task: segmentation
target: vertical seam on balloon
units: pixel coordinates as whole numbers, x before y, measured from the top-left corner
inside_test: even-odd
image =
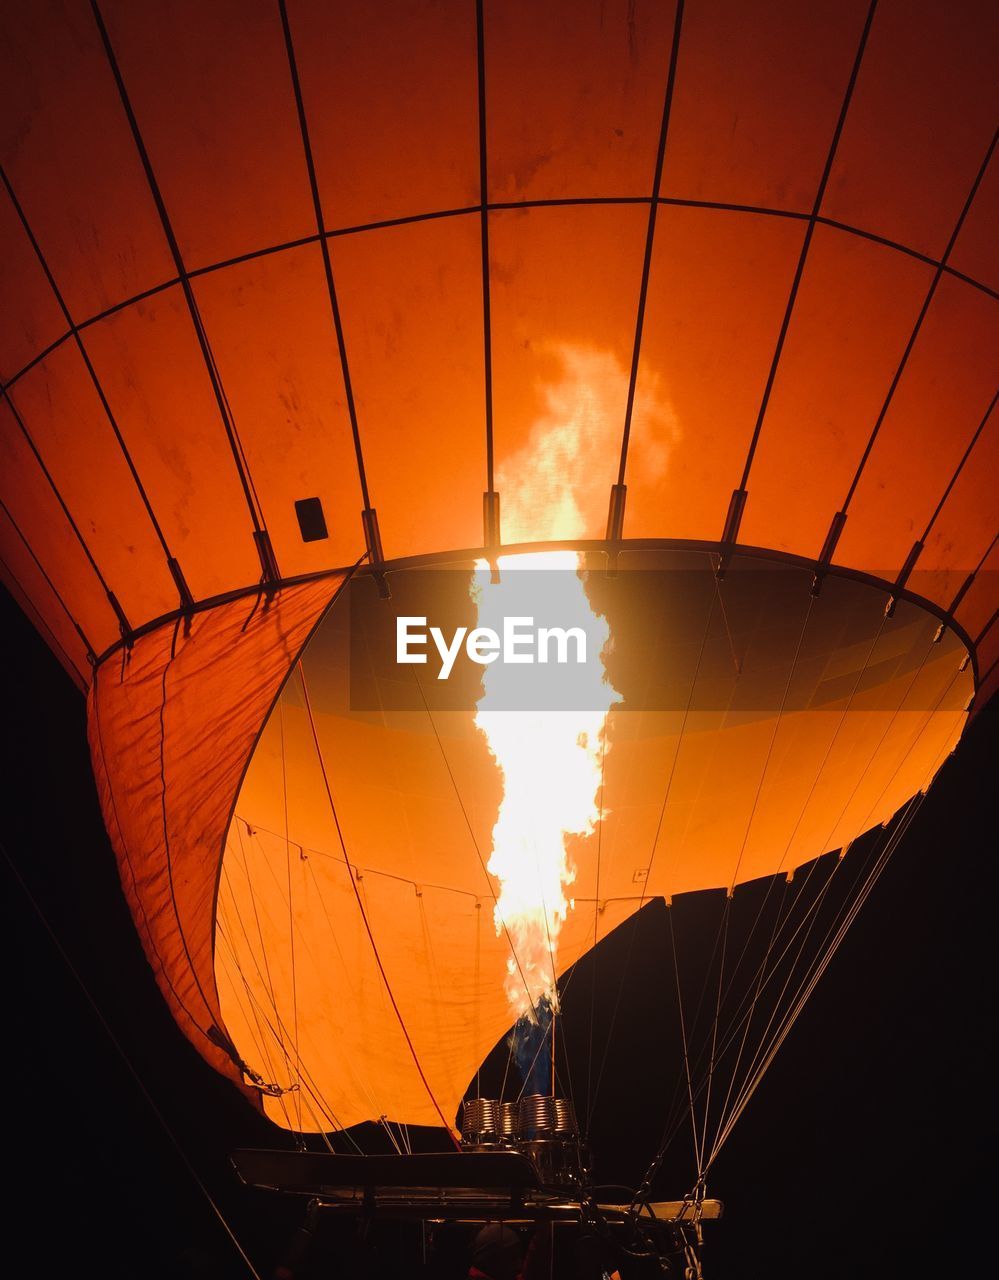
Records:
[[[0,507],[31,557],[42,576],[79,636],[85,647],[86,654],[91,661],[95,658],[94,651],[82,627],[68,607],[62,596],[31,546],[17,522],[4,501],[0,498]],[[15,575],[11,572],[12,578],[20,584]]]
[[[366,510],[371,508],[359,427],[340,308],[336,289],[324,216],[291,30],[285,0],[278,0],[278,4],[310,189],[336,339],[347,406],[354,446],[363,503]]]
[[[306,709],[326,792],[351,886],[379,973],[420,1078],[443,1126],[451,1136],[455,1146],[459,1145],[453,1136],[452,1127],[445,1118],[422,1067],[389,981],[356,881],[348,856],[338,814],[334,800],[313,714],[303,666],[300,660],[298,666]]]
[[[167,243],[176,268],[206,369],[252,521],[255,535],[267,534],[267,527],[242,445],[194,294],[190,279],[129,97],[115,52],[97,0],[91,0],[91,7],[107,59],[160,222]]]
[[[3,184],[68,327],[67,337],[73,338],[103,409],[109,425],[120,449],[157,538],[168,561],[174,560],[167,542],[130,452],[127,447],[104,390],[80,333],[52,271],[3,166],[0,166],[0,180]]]
[[[993,135],[985,155],[932,280],[882,405],[840,511],[846,513],[853,497],[902,377],[945,270],[945,265],[953,249],[984,176],[999,137],[999,129]]]
[[[875,754],[879,753],[887,738],[889,733],[919,677],[934,648],[933,642],[931,641],[909,680],[897,706],[893,710],[875,749]],[[846,815],[864,779],[859,777],[825,837],[824,844],[829,844]],[[897,765],[885,789],[890,785],[904,761],[905,756]],[[944,692],[948,691],[959,673],[957,671]]]
[[[854,92],[877,7],[877,0],[871,1],[826,160],[808,221],[789,295],[764,389],[739,486],[740,491],[746,491],[749,477],[780,363],[813,236]],[[733,532],[733,542],[738,532],[738,525]]]
[[[110,588],[76,522],[69,510],[68,506],[45,463],[16,406],[9,389],[4,388],[3,397],[8,405],[17,424],[65,516],[67,521],[95,575],[110,603],[113,598]],[[119,621],[127,624],[124,614],[112,605],[112,611],[118,615]]]
[[[925,543],[950,494],[992,414],[999,396],[999,392],[995,392],[983,416],[941,498],[920,539],[920,543]]]
[[[996,670],[999,665],[999,656],[998,654],[982,677],[980,684],[983,686]]]
[[[438,1040],[442,1039],[439,1009],[444,1003],[440,973],[426,909],[426,899],[421,888],[414,894],[420,925],[420,932],[424,953],[424,960],[426,965],[433,997],[431,1006],[434,1020],[434,1032]],[[455,1090],[453,1068],[449,1066],[448,1073],[448,1080],[452,1093],[457,1092],[461,1096],[462,1090]]]
[[[179,935],[188,964],[189,970],[212,1024],[216,1026],[218,1019],[206,995],[189,949],[185,931],[181,920],[175,893],[172,870],[172,854],[168,828],[165,767],[165,721],[167,681],[169,672],[174,660],[176,643],[182,620],[179,616],[174,625],[170,655],[164,665],[161,678],[161,695],[158,715],[159,725],[159,742],[160,806],[164,849],[171,904]]]
[[[911,742],[906,745],[890,777],[884,784],[875,801],[871,804],[863,821],[866,829],[871,822],[898,774],[910,756],[915,745],[926,731],[939,711],[944,700],[958,681],[961,674],[961,669],[959,665],[953,672],[950,678],[937,697],[933,706],[927,711],[920,727]],[[929,656],[929,651],[924,658],[916,674],[920,674]],[[915,675],[906,694],[916,685]],[[934,648],[931,642],[930,652]]]
[[[989,619],[978,634],[973,643],[976,649],[980,646],[983,639],[995,623],[999,614],[999,609],[994,610]]]
[[[999,539],[999,534],[995,534],[985,549],[975,567],[961,585],[946,611],[944,621],[954,629],[958,629],[959,638],[963,637],[966,641],[969,652],[977,674],[977,656],[972,638],[956,620],[956,611],[975,582]],[[976,681],[976,686],[981,683],[980,679]]]
[[[674,21],[673,35],[669,61],[651,197],[636,320],[636,325],[623,428],[617,484],[623,487],[625,480],[628,454],[651,269],[654,241],[672,102],[675,85],[683,16],[683,0],[677,0]]]
[[[142,917],[144,931],[165,979],[178,1005],[197,1030],[208,1037],[176,989],[152,932],[143,900],[138,888],[138,883],[124,831],[119,815],[111,774],[107,762],[100,716],[100,702],[99,673],[95,670],[92,690],[94,721],[103,774],[106,781],[111,810],[120,839],[122,852],[131,877],[137,905]]]
[[[816,598],[814,594],[810,593],[801,629],[791,662],[780,704],[777,710],[777,716],[757,786],[738,857],[729,887],[729,893],[734,892],[740,867],[748,844],[753,823],[756,815],[780,726],[786,707],[788,698]]]
[[[298,1007],[297,977],[295,949],[295,931],[290,851],[291,847],[289,819],[285,735],[283,717],[283,702],[278,702],[281,733],[282,784],[285,830],[284,835],[285,843],[289,917],[289,934],[292,980],[296,1067],[301,1080],[301,1062]],[[298,1115],[299,1128],[301,1128],[301,1106],[299,1102]]]
[[[479,170],[480,202],[479,206],[483,315],[484,393],[487,492],[494,493],[494,442],[490,263],[489,234],[486,65],[485,54],[485,24],[483,0],[476,0],[476,48]]]

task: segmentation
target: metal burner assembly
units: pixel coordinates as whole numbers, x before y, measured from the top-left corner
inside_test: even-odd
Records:
[[[531,1095],[512,1104],[477,1098],[463,1108],[461,1149],[444,1152],[365,1156],[311,1151],[238,1150],[231,1157],[238,1176],[247,1185],[300,1197],[306,1206],[306,1222],[300,1234],[310,1239],[322,1217],[352,1215],[366,1222],[378,1218],[404,1221],[480,1223],[501,1222],[514,1226],[543,1225],[565,1232],[596,1228],[633,1257],[650,1261],[671,1259],[697,1278],[702,1223],[721,1217],[721,1202],[689,1196],[682,1200],[633,1203],[598,1203],[591,1192],[588,1153],[580,1142],[571,1105],[547,1095]]]
[[[516,1101],[476,1098],[464,1102],[462,1117],[462,1147],[471,1151],[511,1150],[521,1153],[531,1161],[544,1188],[581,1196],[586,1194],[591,1183],[589,1149],[581,1140],[573,1103],[569,1099],[533,1093]]]
[[[722,1203],[694,1195],[679,1201],[653,1201],[637,1197],[630,1203],[598,1203],[594,1196],[589,1147],[581,1138],[573,1104],[569,1099],[536,1092],[512,1101],[478,1097],[463,1102],[459,1148],[443,1152],[364,1156],[328,1152],[241,1150],[232,1155],[236,1171],[245,1184],[301,1196],[309,1201],[302,1236],[310,1239],[322,1217],[350,1214],[367,1221],[377,1218],[441,1223],[535,1225],[565,1233],[594,1231],[613,1246],[636,1260],[683,1265],[687,1277],[699,1277],[702,1222],[721,1217]]]

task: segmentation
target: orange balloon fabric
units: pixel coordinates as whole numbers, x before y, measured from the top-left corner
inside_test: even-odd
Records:
[[[179,1026],[211,1063],[239,1083],[243,1075],[219,1041],[223,1025],[214,976],[214,914],[221,849],[237,792],[263,722],[298,651],[343,578],[339,577],[282,589],[266,601],[244,598],[159,628],[141,638],[119,662],[108,662],[98,672],[89,694],[90,745],[103,812],[118,857],[123,886],[147,956]]]
[[[313,1085],[266,1103],[279,1123],[306,1128],[378,1116],[446,1123],[478,1053],[502,1031],[502,944],[472,905],[448,936],[443,904],[370,883],[377,932],[416,907],[378,970],[347,864],[323,822],[288,836],[265,789],[276,697],[345,574],[365,551],[376,567],[556,539],[616,552],[662,546],[730,559],[761,552],[831,576],[859,575],[919,617],[885,660],[897,675],[924,659],[946,696],[926,722],[848,721],[876,769],[861,801],[825,833],[855,779],[846,756],[824,778],[828,804],[780,861],[797,813],[766,785],[769,808],[750,841],[743,781],[712,814],[702,794],[721,759],[748,778],[774,724],[692,726],[672,872],[647,888],[664,895],[790,869],[879,822],[926,784],[999,679],[997,504],[999,343],[997,6],[909,0],[580,0],[354,4],[307,0],[176,0],[155,7],[120,0],[44,0],[3,8],[0,32],[0,576],[88,698],[93,764],[126,895],[166,999],[200,1052],[234,1079],[289,1077],[264,1016],[293,1017],[298,979],[277,957],[269,991],[242,925],[258,888],[291,839],[342,860],[313,882],[318,862],[294,867],[312,906],[299,923],[318,961],[308,989]],[[780,725],[786,786],[802,799],[829,739],[827,710]],[[378,750],[355,725],[322,722],[354,805],[375,804],[357,761]],[[329,942],[324,902],[342,931],[341,977],[361,991],[353,1024],[320,979]],[[665,722],[613,757],[635,782],[668,760],[673,731]],[[410,850],[435,813],[436,778],[410,831],[364,826],[372,848]],[[635,793],[607,828],[623,848],[647,836],[652,803]],[[296,891],[267,897],[273,946],[282,951]],[[566,964],[595,938],[593,912],[567,927]],[[441,853],[442,893],[483,894]],[[489,770],[479,760],[479,824],[488,842]],[[230,827],[245,772],[252,803]],[[322,532],[302,520],[302,502],[322,512]],[[632,908],[599,916],[597,934]]]

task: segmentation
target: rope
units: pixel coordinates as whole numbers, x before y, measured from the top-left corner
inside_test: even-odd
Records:
[[[746,1083],[728,1122],[716,1142],[712,1160],[755,1090],[767,1067],[799,1014],[806,1000],[840,944],[846,928],[856,915],[904,834],[921,804],[923,796],[920,791],[909,802],[900,821],[886,840],[885,850],[857,898],[848,908],[846,920],[839,925],[829,950],[823,953],[833,925],[827,932],[819,951],[819,958],[813,962],[812,976],[804,979],[796,994],[792,1010],[778,1027],[778,1034],[756,1075],[752,1076],[763,1047],[762,1043],[750,1068]],[[956,671],[940,694],[917,733],[869,811],[865,822],[869,821],[881,798],[889,788],[916,741],[920,738],[960,673]],[[909,695],[931,651],[932,646],[926,652],[912,676],[899,705],[895,710],[879,741],[880,748]],[[856,792],[855,786],[832,830],[841,819]],[[764,1033],[765,1038],[773,1023],[776,1008]],[[782,1000],[791,976],[790,972],[781,995]]]
[[[359,910],[383,984],[418,1073],[433,1106],[456,1148],[460,1146],[436,1099],[424,1072],[388,979],[355,878],[351,871],[342,830],[320,744],[307,686],[303,664],[299,661],[298,665],[306,709],[328,800],[351,884]]]
[[[791,1008],[778,1017],[778,1011],[782,1004],[825,897],[840,865],[841,859],[835,863],[828,879],[815,902],[808,908],[802,921],[795,930],[777,962],[766,976],[766,969],[776,941],[791,918],[790,912],[781,923],[779,915],[762,963],[756,974],[756,987],[748,1013],[737,1023],[733,1031],[724,1038],[720,1055],[717,1051],[717,1025],[723,1001],[720,1001],[712,1031],[712,1063],[722,1058],[742,1026],[743,1036],[710,1153],[705,1163],[703,1158],[706,1142],[709,1096],[705,1107],[703,1141],[698,1145],[695,1141],[695,1157],[698,1163],[698,1182],[702,1182],[704,1176],[759,1083],[780,1044],[789,1032],[805,1001],[829,963],[844,934],[846,925],[853,920],[871,890],[887,859],[896,846],[910,821],[915,809],[911,801],[903,820],[893,832],[893,838],[888,842],[887,855],[879,858],[869,880],[861,889],[856,900],[840,909],[839,916],[828,929],[793,998]],[[731,1112],[726,1115],[731,1100],[751,1021],[761,994],[779,970],[791,947],[809,919],[811,920],[798,948],[757,1049],[753,1056],[744,1082],[737,1092]],[[932,651],[930,645],[911,677],[898,707],[893,713],[879,740],[878,749],[884,741]],[[667,1124],[663,1141],[643,1183],[643,1189],[647,1187],[676,1131],[671,1119]],[[842,819],[859,787],[858,781],[828,833],[830,839]],[[846,714],[844,711],[832,741],[827,749],[813,788],[827,761]],[[864,668],[855,682],[851,702],[869,662],[882,629],[878,633],[867,655]],[[881,795],[885,794],[905,759],[904,755],[896,767],[892,777],[882,790]],[[777,1018],[777,1029],[774,1041],[768,1045],[767,1038]],[[956,674],[937,699],[937,707],[953,683]],[[920,736],[932,717],[931,711],[915,737]],[[817,860],[806,877],[806,886],[817,864]],[[704,1086],[692,1092],[696,1099],[704,1090]],[[762,907],[753,926],[754,932],[762,915]],[[719,931],[724,930],[727,919],[727,912]],[[728,987],[730,992],[734,979],[734,971]],[[871,812],[877,807],[878,801],[874,802]],[[745,1004],[746,998],[744,994],[740,1006]],[[709,1083],[713,1070],[713,1066],[709,1071]]]
[[[285,740],[283,709],[283,698],[278,702],[280,733],[283,806],[285,832],[286,866],[288,897],[288,921],[292,986],[294,1037],[294,1047],[297,1073],[300,1079],[301,1069],[295,943],[295,934],[291,864],[291,851]],[[299,1104],[298,1127],[301,1128],[301,1117]]]
[[[677,744],[667,777],[663,800],[660,809],[646,876],[635,914],[639,912],[644,904],[672,786],[701,666],[715,608],[715,596],[708,609],[694,670],[677,738]],[[635,937],[633,929],[619,984],[592,1100],[589,1105],[585,1128],[588,1134],[605,1071],[614,1030],[619,1012],[625,984],[633,956]]]

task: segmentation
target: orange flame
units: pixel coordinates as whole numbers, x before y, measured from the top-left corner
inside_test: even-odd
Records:
[[[513,954],[508,960],[507,993],[517,1017],[531,1011],[543,995],[556,1008],[557,949],[561,925],[573,904],[566,894],[575,876],[566,851],[566,836],[591,836],[600,818],[601,755],[604,749],[607,713],[617,694],[604,682],[604,704],[596,709],[564,710],[504,710],[504,685],[510,674],[500,662],[486,668],[483,693],[475,719],[503,773],[504,792],[493,834],[493,849],[487,868],[501,883],[494,914],[497,931],[507,930]],[[505,597],[513,590],[510,579],[520,572],[541,569],[576,570],[578,610],[589,615],[589,634],[598,636],[602,649],[610,634],[605,622],[593,614],[579,570],[581,557],[569,550],[500,558],[502,581],[479,590],[479,623],[501,631]],[[566,625],[577,625],[578,618],[569,618]]]
[[[589,696],[587,709],[546,711],[504,709],[505,682],[512,677],[500,661],[486,667],[476,720],[503,775],[504,792],[494,830],[489,870],[501,884],[494,912],[497,933],[508,932],[512,953],[507,963],[506,991],[515,1016],[531,1015],[543,995],[557,1009],[558,936],[573,903],[568,894],[576,875],[566,849],[567,837],[590,837],[601,820],[600,795],[608,712],[618,696],[604,674],[597,697]],[[507,542],[592,537],[609,487],[589,461],[605,453],[611,433],[619,430],[619,416],[607,410],[623,374],[612,357],[568,347],[563,353],[564,381],[546,391],[546,415],[536,424],[528,445],[509,467],[520,485],[497,483],[504,500],[503,524]],[[485,562],[478,562],[473,591],[481,624],[502,633],[503,617],[520,611],[511,600],[519,571],[560,570],[574,579],[564,606],[571,615],[558,623],[567,627],[583,624],[604,653],[610,628],[588,601],[582,557],[572,550],[499,557],[500,583],[488,583]]]

